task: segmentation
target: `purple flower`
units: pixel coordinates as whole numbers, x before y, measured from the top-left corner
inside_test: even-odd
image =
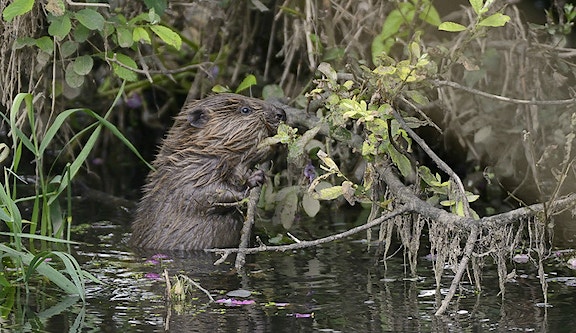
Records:
[[[126,105],[130,108],[133,109],[139,108],[142,104],[142,99],[139,93],[135,92],[132,92],[125,100]]]
[[[304,176],[310,181],[308,182],[312,182],[316,176],[316,174],[315,167],[310,163],[308,163],[304,169],[303,174],[304,172]]]
[[[311,314],[301,313],[295,313],[294,316],[296,318],[309,318],[313,317],[313,314],[309,313]]]
[[[160,263],[158,260],[153,259],[149,259],[145,261],[145,265],[146,264],[156,265]]]
[[[145,279],[146,278],[154,280],[162,280],[162,278],[160,274],[151,272],[149,272],[144,275]]]
[[[154,255],[150,258],[158,260],[159,259],[168,259],[169,257],[168,255],[160,253]]]

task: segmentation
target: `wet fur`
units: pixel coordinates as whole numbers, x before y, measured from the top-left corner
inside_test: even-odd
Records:
[[[132,245],[145,248],[185,250],[232,246],[238,244],[243,214],[235,207],[218,204],[234,203],[244,198],[248,188],[262,181],[264,173],[252,170],[256,164],[265,160],[271,151],[270,147],[258,148],[258,143],[274,134],[280,121],[286,118],[283,111],[263,101],[234,94],[219,94],[184,106],[164,140],[153,164],[156,170],[151,172],[143,189],[144,194],[140,202],[132,226]],[[241,113],[247,107],[253,110],[248,114]]]

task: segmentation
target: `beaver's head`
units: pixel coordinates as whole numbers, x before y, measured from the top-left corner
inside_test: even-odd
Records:
[[[275,134],[280,123],[286,120],[286,115],[283,110],[267,102],[257,99],[235,94],[217,94],[185,105],[175,120],[175,122],[163,144],[161,153],[178,164],[192,157],[195,162],[199,156],[208,159],[218,159],[227,164],[240,163],[252,165],[259,162],[267,156],[270,151],[270,147],[258,147],[259,143],[264,139]]]

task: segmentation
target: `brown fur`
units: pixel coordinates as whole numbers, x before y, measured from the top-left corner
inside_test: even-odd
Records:
[[[278,125],[285,117],[285,112],[263,101],[234,94],[219,94],[185,105],[177,116],[163,143],[153,164],[156,170],[151,172],[143,189],[144,194],[139,204],[132,227],[132,243],[136,246],[145,248],[185,250],[232,246],[238,244],[241,229],[242,215],[236,207],[217,204],[236,202],[244,198],[248,188],[263,180],[263,173],[251,169],[258,163],[264,161],[271,151],[271,147],[257,148],[259,142],[275,133]]]

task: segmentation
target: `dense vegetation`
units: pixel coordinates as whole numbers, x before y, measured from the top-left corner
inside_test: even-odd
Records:
[[[513,254],[527,255],[542,274],[555,227],[553,216],[571,207],[574,200],[574,171],[572,145],[575,136],[576,118],[573,112],[574,53],[569,39],[576,10],[569,4],[549,8],[544,25],[528,24],[518,8],[500,1],[470,0],[467,8],[438,8],[429,0],[391,1],[333,1],[328,4],[310,1],[233,1],[180,3],[170,6],[164,1],[116,2],[116,7],[106,4],[24,0],[0,1],[3,24],[0,28],[1,74],[4,143],[0,146],[5,167],[0,218],[6,223],[2,285],[13,291],[39,272],[67,292],[83,295],[83,279],[91,278],[59,244],[69,244],[72,219],[71,195],[74,181],[133,199],[146,168],[117,187],[91,180],[92,171],[125,173],[135,167],[123,160],[131,150],[136,161],[141,151],[148,160],[156,142],[148,133],[161,134],[186,98],[199,98],[213,92],[236,91],[283,103],[288,112],[288,123],[269,144],[284,143],[288,152],[275,162],[259,197],[259,207],[274,213],[273,221],[288,231],[300,213],[313,217],[328,206],[363,206],[371,211],[368,223],[327,239],[296,242],[274,234],[259,248],[221,251],[251,252],[312,246],[364,231],[368,240],[379,239],[385,259],[394,237],[402,244],[414,275],[421,241],[430,245],[438,283],[447,262],[456,272],[450,292],[437,312],[444,312],[465,270],[471,265],[479,289],[483,264],[496,262],[503,292],[508,273],[507,264]],[[65,276],[44,261],[51,256],[64,262]],[[32,207],[30,216],[21,216],[23,204]],[[379,227],[378,237],[370,235],[372,228]],[[542,278],[544,296],[547,282]]]

